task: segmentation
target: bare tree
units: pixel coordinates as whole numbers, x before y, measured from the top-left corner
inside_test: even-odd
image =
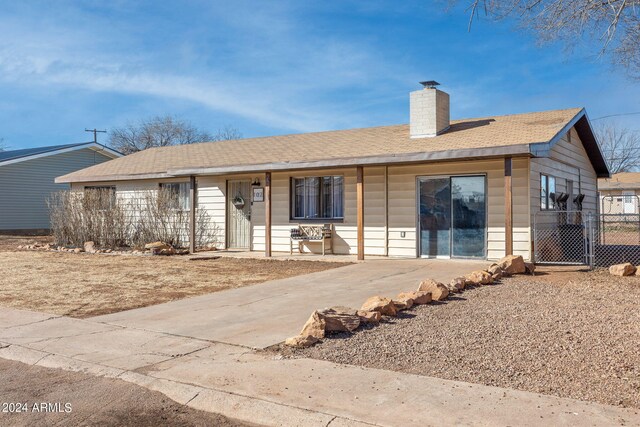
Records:
[[[475,18],[479,17],[481,12],[494,19],[498,20],[508,17],[515,17],[522,28],[533,30],[541,41],[562,41],[568,48],[572,48],[581,40],[588,39],[592,41],[599,40],[599,54],[609,53],[613,62],[626,68],[630,75],[640,79],[640,0],[465,0],[469,5],[470,16],[469,29]]]
[[[125,154],[130,154],[150,148],[170,146],[228,139],[237,139],[240,135],[238,130],[229,126],[219,130],[217,134],[213,135],[197,128],[192,123],[172,116],[158,116],[135,123],[129,123],[125,126],[111,130],[109,134],[108,144],[113,148]]]
[[[0,138],[0,152],[3,151],[5,151],[8,147],[8,145],[4,142],[4,138]]]
[[[631,130],[618,126],[614,123],[607,123],[596,128],[596,133],[611,173],[627,172],[635,170],[640,166],[640,132]]]
[[[234,127],[229,125],[225,125],[224,127],[218,130],[211,141],[235,140],[242,138],[242,134],[238,129]]]

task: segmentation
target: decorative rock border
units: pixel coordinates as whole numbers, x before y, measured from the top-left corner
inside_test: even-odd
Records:
[[[311,346],[323,339],[328,333],[337,332],[353,332],[363,324],[378,324],[383,316],[390,317],[396,317],[399,311],[407,310],[414,306],[445,300],[452,294],[464,291],[468,287],[474,287],[492,284],[504,277],[516,274],[534,274],[536,265],[524,261],[523,257],[510,255],[493,264],[486,270],[480,270],[474,271],[462,277],[456,277],[447,285],[431,279],[426,279],[420,282],[416,291],[402,292],[393,299],[377,295],[369,298],[364,302],[360,310],[344,307],[333,307],[314,311],[303,327],[299,335],[287,339],[284,345],[300,348]]]

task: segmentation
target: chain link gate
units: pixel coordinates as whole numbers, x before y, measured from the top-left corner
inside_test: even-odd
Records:
[[[593,268],[606,268],[612,265],[627,262],[640,266],[640,213],[632,214],[627,213],[611,214],[594,214],[589,212],[548,210],[537,212],[534,216],[533,232],[534,236],[534,259],[536,263],[543,264],[587,265]]]
[[[534,216],[534,259],[537,264],[593,265],[593,245],[594,239],[593,214],[580,211],[571,211],[550,210],[536,212]]]

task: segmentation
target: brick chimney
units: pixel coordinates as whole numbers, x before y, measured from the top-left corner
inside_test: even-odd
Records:
[[[410,134],[411,138],[416,138],[435,137],[450,128],[450,111],[449,94],[435,88],[440,83],[433,81],[420,82],[424,89],[415,91],[410,93]]]

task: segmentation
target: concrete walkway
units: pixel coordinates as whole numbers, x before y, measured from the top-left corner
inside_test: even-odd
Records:
[[[399,292],[415,290],[420,280],[430,277],[440,281],[449,281],[454,277],[488,265],[488,261],[400,260],[384,259],[355,264],[311,274],[263,283],[259,285],[240,288],[133,310],[92,318],[92,321],[115,325],[168,333],[176,335],[255,348],[265,348],[279,343],[291,336],[296,335],[314,310],[337,305],[359,308],[368,297],[378,294],[394,298]]]
[[[476,425],[481,426],[537,426],[560,425],[581,426],[640,425],[639,411],[506,389],[307,359],[281,359],[242,347],[99,323],[0,307],[0,357],[39,366],[69,370],[122,379],[163,393],[177,402],[237,419],[270,426],[430,426]]]

